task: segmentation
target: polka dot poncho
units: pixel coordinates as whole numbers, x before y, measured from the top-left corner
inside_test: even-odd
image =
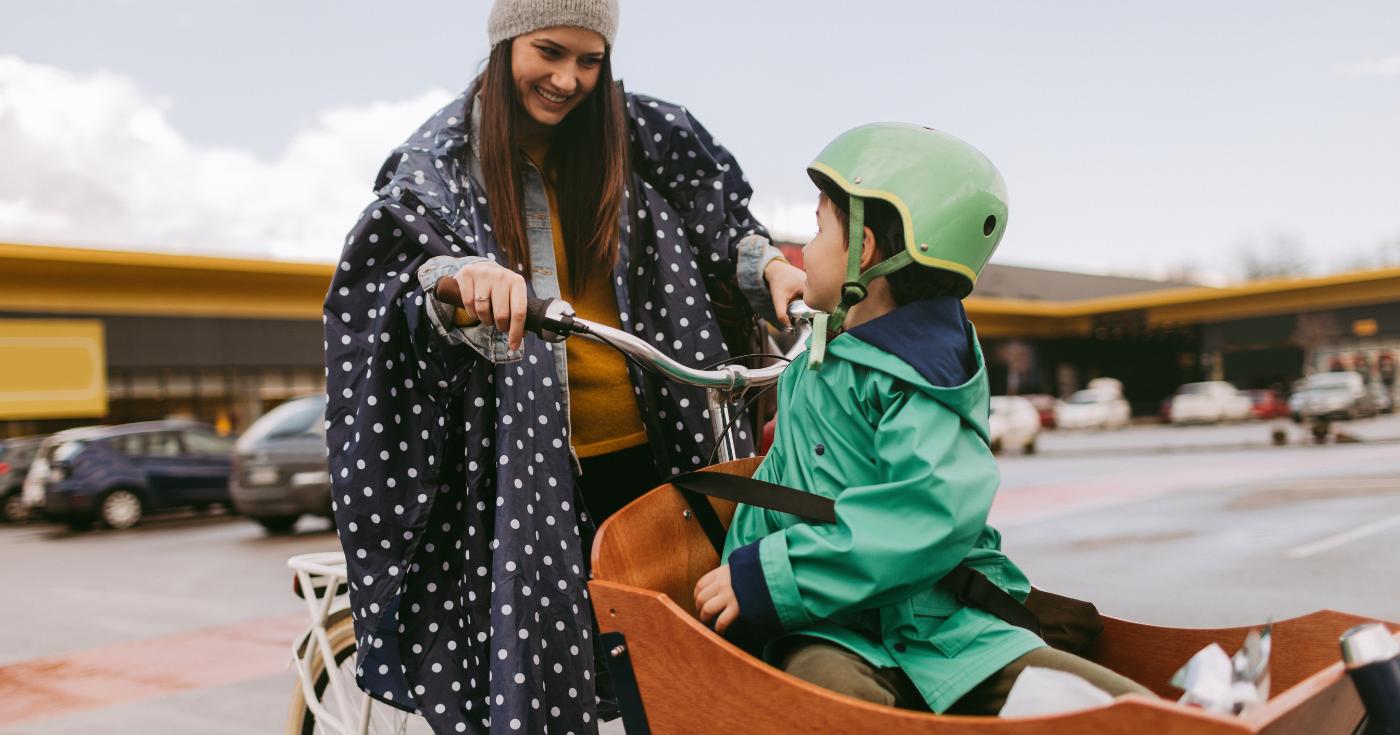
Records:
[[[466,345],[449,343],[436,332],[426,313],[416,270],[435,255],[475,255],[505,260],[492,234],[488,200],[472,173],[466,93],[433,116],[389,156],[377,180],[377,195],[350,233],[325,303],[328,444],[334,511],[349,570],[349,592],[358,646],[357,682],[376,699],[423,714],[436,732],[590,732],[596,730],[593,633],[585,578],[592,527],[579,505],[568,452],[567,422],[551,345],[528,335],[520,361],[492,364]],[[736,162],[683,107],[638,95],[626,94],[633,167],[614,283],[623,326],[687,365],[708,364],[728,357],[705,286],[707,279],[734,279],[741,239],[766,234],[747,211],[751,191]],[[676,473],[701,466],[713,447],[704,392],[646,377],[633,366],[632,380],[660,469]],[[741,455],[753,452],[747,434],[739,436]]]

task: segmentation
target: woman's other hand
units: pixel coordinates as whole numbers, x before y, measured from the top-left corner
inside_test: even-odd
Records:
[[[519,350],[524,337],[527,290],[523,275],[489,261],[482,261],[464,267],[453,276],[441,278],[435,288],[438,299],[448,303],[460,303],[463,310],[475,321],[494,324],[499,331],[507,333],[509,350]]]
[[[774,259],[765,267],[764,276],[768,285],[778,320],[784,328],[791,328],[791,323],[786,311],[790,302],[803,296],[806,283],[805,272],[782,259]]]

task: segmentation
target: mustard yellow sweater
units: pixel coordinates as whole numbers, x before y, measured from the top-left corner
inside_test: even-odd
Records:
[[[574,446],[581,458],[596,456],[640,445],[648,441],[626,367],[626,358],[610,347],[583,339],[570,339],[565,342],[567,353],[571,419]],[[574,293],[570,283],[570,271],[553,183],[545,176],[553,234],[557,276],[562,298],[571,303],[579,317],[616,328],[622,327],[610,273],[598,272],[579,293]],[[543,171],[546,148],[526,150],[530,158]]]

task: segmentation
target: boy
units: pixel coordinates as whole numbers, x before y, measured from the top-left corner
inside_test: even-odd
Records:
[[[979,152],[954,137],[914,125],[876,124],[853,129],[830,143],[807,171],[820,190],[817,234],[804,249],[807,304],[831,314],[828,325],[817,324],[810,349],[786,370],[779,387],[779,419],[772,449],[754,477],[835,499],[836,523],[809,523],[791,515],[740,504],[729,530],[724,565],[699,580],[694,596],[703,621],[766,643],[765,658],[797,677],[848,695],[890,706],[965,714],[997,714],[1014,679],[1028,665],[1068,670],[1115,695],[1149,691],[1089,661],[1049,648],[1038,635],[980,607],[967,606],[938,582],[963,564],[1021,602],[1031,588],[1024,574],[1000,551],[1000,534],[985,523],[1000,477],[988,443],[988,386],[980,348],[961,304],[1003,235],[1007,213],[1004,183],[994,166]]]

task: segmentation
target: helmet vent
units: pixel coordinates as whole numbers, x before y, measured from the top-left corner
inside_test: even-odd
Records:
[[[990,236],[995,231],[997,224],[997,220],[995,215],[989,215],[984,222],[983,228],[984,236]]]

